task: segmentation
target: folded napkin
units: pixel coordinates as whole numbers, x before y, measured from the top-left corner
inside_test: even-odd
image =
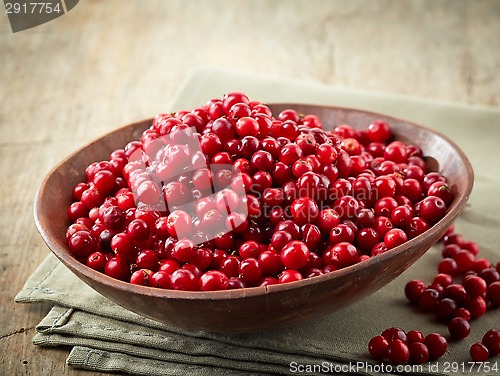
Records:
[[[370,358],[367,351],[368,340],[389,326],[399,326],[406,330],[417,329],[427,334],[435,331],[446,334],[446,325],[436,321],[433,315],[417,313],[406,301],[402,288],[409,279],[419,278],[430,283],[436,272],[436,266],[440,259],[440,247],[434,247],[401,276],[376,293],[340,311],[303,325],[285,329],[247,334],[222,334],[183,330],[142,317],[111,302],[78,279],[53,256],[49,255],[29,279],[16,297],[17,302],[30,303],[48,301],[55,305],[37,327],[37,333],[33,340],[35,345],[50,346],[74,346],[66,362],[71,366],[96,371],[122,372],[145,375],[202,375],[316,374],[320,373],[381,375],[389,371]],[[481,244],[481,255],[495,262],[500,261],[500,253],[496,247],[500,239],[497,230],[500,220],[500,204],[494,195],[500,188],[500,179],[495,173],[500,155],[496,142],[500,137],[500,111],[486,108],[459,106],[446,103],[437,103],[415,98],[343,89],[320,85],[204,68],[197,71],[186,82],[170,106],[170,111],[192,108],[230,91],[244,91],[252,98],[268,102],[288,102],[326,104],[366,109],[412,120],[441,131],[456,141],[470,157],[476,173],[476,183],[469,207],[457,222],[458,231]],[[478,341],[487,330],[499,326],[499,309],[488,311],[482,318],[473,321],[471,334],[465,341],[451,342],[447,352],[439,361],[423,365],[420,369],[408,367],[397,372],[423,374],[470,373],[468,349],[472,341]],[[498,357],[490,359],[500,367]]]

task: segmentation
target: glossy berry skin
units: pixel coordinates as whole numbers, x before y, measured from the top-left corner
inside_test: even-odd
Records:
[[[203,274],[198,281],[198,286],[200,291],[206,291],[227,290],[228,288],[228,277],[223,273],[219,271],[211,270]]]
[[[186,212],[182,210],[175,210],[168,216],[167,223],[167,229],[170,235],[174,237],[179,238],[187,235],[191,229],[192,219],[190,215]]]
[[[79,258],[86,258],[90,255],[97,250],[97,243],[95,239],[89,231],[78,231],[73,234],[69,240],[68,244],[70,250],[73,255]]]
[[[161,270],[157,272],[152,274],[149,279],[149,286],[152,287],[161,288],[165,289],[170,288],[170,278],[171,274]]]
[[[389,343],[393,342],[394,340],[398,339],[404,342],[408,341],[407,340],[407,336],[405,332],[401,328],[393,327],[394,328],[389,328],[383,331],[381,335],[389,341]]]
[[[448,321],[454,317],[455,312],[457,308],[457,305],[455,301],[449,298],[443,298],[436,306],[435,311],[437,315],[440,319],[444,321]]]
[[[248,286],[253,286],[257,284],[263,276],[263,272],[262,267],[259,261],[254,258],[247,258],[241,262],[238,269],[240,277]]]
[[[198,279],[192,271],[182,268],[173,272],[170,277],[170,287],[175,290],[192,291],[196,291],[198,288]]]
[[[476,276],[472,276],[472,277],[467,279],[463,285],[469,296],[472,297],[484,296],[487,290],[487,285],[485,281],[481,278]]]
[[[254,119],[250,117],[242,117],[237,121],[235,126],[237,134],[241,137],[250,136],[256,137],[259,133],[259,126],[258,122]]]
[[[407,337],[407,338],[406,342],[409,344],[416,343],[414,342],[419,342],[423,343],[425,339],[425,337],[422,332],[421,332],[417,330],[411,330],[406,333]]]
[[[152,270],[153,272],[157,271],[160,265],[159,263],[159,259],[158,255],[154,250],[144,249],[138,253],[135,264],[138,268]]]
[[[389,360],[392,364],[403,364],[407,363],[410,358],[410,352],[406,343],[399,339],[395,339],[394,341],[390,342],[387,351],[387,356]]]
[[[423,281],[419,280],[413,280],[408,282],[405,286],[405,290],[404,291],[407,298],[411,303],[418,304],[420,300],[420,298],[422,294],[425,290],[426,289],[426,285]]]
[[[429,357],[429,351],[427,347],[424,343],[420,342],[414,342],[409,344],[410,359],[409,359],[412,364],[422,364],[428,361]]]
[[[151,234],[151,230],[149,224],[145,221],[141,219],[134,219],[128,224],[127,229],[132,238],[137,241],[143,241],[148,240]]]
[[[106,264],[104,269],[104,273],[109,276],[123,281],[128,281],[130,276],[130,267],[128,261],[124,258],[120,256],[116,256],[108,260]]]
[[[487,347],[483,344],[479,342],[473,344],[470,348],[470,355],[473,361],[476,362],[485,362],[489,359],[490,355]]]
[[[500,307],[500,280],[489,285],[487,289],[487,296],[493,307]]]
[[[331,229],[329,236],[329,238],[332,244],[336,244],[342,242],[348,242],[350,243],[354,241],[355,237],[354,230],[353,232],[352,228],[344,224],[340,224]]]
[[[338,151],[333,145],[324,143],[326,144],[324,144],[318,145],[316,149],[316,154],[320,162],[325,164],[329,164],[335,162],[335,161],[338,157]]]
[[[433,224],[437,222],[446,215],[446,205],[443,200],[435,196],[429,196],[421,201],[420,206],[420,216],[430,223]]]
[[[319,210],[318,206],[314,200],[308,197],[300,197],[293,202],[291,206],[291,213],[297,224],[302,225],[309,223],[314,223],[317,219],[319,215]]]
[[[278,279],[278,284],[287,283],[302,280],[303,278],[302,274],[299,272],[295,270],[290,269],[284,271],[281,274]]]
[[[93,269],[104,273],[104,269],[107,262],[107,259],[105,255],[101,252],[95,252],[91,254],[90,254],[87,259],[87,266],[88,266]]]
[[[384,236],[384,241],[388,248],[391,249],[405,243],[408,239],[407,235],[406,234],[403,230],[399,229],[390,229]]]
[[[447,342],[445,338],[441,334],[437,333],[431,333],[425,337],[424,343],[427,347],[429,351],[429,359],[433,360],[441,357],[446,352],[447,348]]]
[[[454,254],[452,258],[454,259],[457,265],[457,270],[459,274],[463,274],[472,269],[474,265],[475,257],[472,253],[466,250],[461,250]]]
[[[487,305],[485,299],[481,297],[473,297],[468,300],[465,307],[470,313],[473,319],[481,316],[486,312]]]
[[[140,269],[133,272],[130,278],[130,283],[133,284],[147,286],[149,285],[149,281],[153,273],[151,270],[145,269]]]
[[[412,239],[428,230],[430,227],[429,223],[424,219],[420,217],[414,217],[407,222],[405,226],[405,230],[409,238]]]
[[[469,322],[464,319],[459,317],[454,317],[448,324],[448,330],[451,336],[454,340],[459,340],[465,338],[469,335],[471,329],[470,326]]]
[[[306,265],[310,253],[309,249],[305,243],[301,241],[294,240],[290,242],[282,248],[280,255],[281,263],[288,269],[299,269]]]
[[[491,356],[495,356],[499,354],[500,354],[500,330],[496,329],[492,329],[487,332],[484,335],[481,341],[483,345],[485,345],[489,352]]]
[[[471,316],[469,311],[466,309],[462,307],[457,309],[456,309],[453,315],[456,317],[460,317],[467,321],[469,321],[471,320]]]
[[[342,242],[338,243],[332,247],[323,254],[323,261],[326,265],[330,264],[340,268],[346,267],[357,263],[359,259],[359,255],[358,251],[355,246],[348,242]]]
[[[195,256],[195,244],[191,240],[187,239],[182,239],[175,244],[173,249],[172,254],[178,261],[185,262],[190,262]]]
[[[391,133],[390,126],[385,121],[379,120],[374,120],[368,127],[368,135],[369,139],[373,142],[380,142],[384,143],[388,141],[391,137]]]
[[[387,349],[389,345],[389,341],[384,337],[381,335],[379,335],[374,337],[369,341],[368,346],[368,350],[371,355],[376,359],[383,359],[387,354]]]
[[[422,309],[427,312],[433,311],[439,303],[440,295],[438,291],[434,289],[430,288],[426,288],[422,294],[419,301],[419,304]]]

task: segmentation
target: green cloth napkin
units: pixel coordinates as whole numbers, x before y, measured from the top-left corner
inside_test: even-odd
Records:
[[[206,375],[316,374],[330,369],[333,373],[384,374],[367,355],[368,340],[389,326],[399,326],[406,330],[417,329],[427,334],[435,331],[447,334],[446,325],[436,321],[433,315],[419,314],[407,303],[403,293],[405,282],[416,277],[430,283],[436,272],[436,266],[440,259],[440,246],[430,250],[413,266],[390,284],[369,297],[340,311],[305,325],[279,330],[247,334],[218,334],[174,328],[140,316],[114,304],[83,283],[50,254],[36,270],[16,297],[17,302],[29,303],[47,301],[54,303],[54,307],[38,326],[34,344],[45,346],[74,346],[66,362],[71,366],[90,370],[149,375]],[[365,109],[415,121],[445,133],[460,145],[469,157],[475,170],[476,182],[469,206],[457,222],[457,228],[466,238],[478,241],[481,246],[481,255],[496,263],[500,258],[500,253],[496,247],[499,242],[500,204],[494,195],[500,188],[497,163],[500,153],[496,144],[500,138],[500,111],[488,108],[468,107],[394,95],[351,90],[295,81],[204,68],[195,72],[185,83],[169,107],[173,111],[192,108],[230,91],[245,91],[251,98],[269,102],[287,102],[325,104]],[[448,352],[439,361],[423,365],[420,370],[408,368],[400,371],[416,371],[421,374],[460,374],[462,366],[466,374],[470,374],[468,349],[471,343],[479,340],[488,329],[499,326],[500,310],[496,309],[473,321],[471,334],[466,340],[450,343]],[[498,357],[491,359],[490,366],[500,366]],[[316,372],[305,372],[314,365]],[[459,371],[453,372],[458,365]]]

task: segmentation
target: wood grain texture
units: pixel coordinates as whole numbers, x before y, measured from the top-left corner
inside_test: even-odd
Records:
[[[47,24],[15,34],[11,32],[5,13],[0,15],[0,185],[0,264],[2,288],[0,294],[0,375],[75,375],[87,373],[70,369],[65,364],[66,351],[39,349],[30,344],[35,327],[49,307],[16,305],[12,301],[14,296],[48,251],[36,232],[32,217],[32,204],[38,184],[54,165],[76,148],[120,125],[148,117],[163,110],[188,74],[201,64],[351,87],[394,92],[465,103],[499,106],[500,91],[500,3],[492,0],[408,1],[387,0],[367,1],[298,1],[290,0],[182,1],[82,0],[70,13]]]

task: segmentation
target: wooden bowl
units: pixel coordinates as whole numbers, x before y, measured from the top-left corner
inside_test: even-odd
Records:
[[[36,224],[41,235],[48,246],[61,262],[91,287],[114,302],[134,312],[171,325],[191,329],[220,332],[250,332],[299,324],[332,312],[369,295],[386,285],[409,267],[436,243],[465,207],[473,186],[473,170],[467,158],[457,145],[441,134],[410,122],[378,114],[351,109],[297,104],[275,104],[269,106],[275,115],[285,108],[293,108],[300,113],[319,115],[326,130],[341,124],[349,124],[356,128],[366,127],[374,119],[386,120],[391,126],[396,139],[419,145],[426,156],[432,156],[430,162],[433,169],[438,170],[446,176],[456,196],[445,217],[423,234],[394,249],[365,261],[331,273],[287,284],[225,291],[203,292],[190,292],[167,290],[134,285],[111,278],[90,268],[76,260],[70,253],[65,240],[65,232],[68,225],[66,211],[71,202],[72,187],[85,179],[85,169],[91,162],[108,159],[110,152],[139,137],[143,130],[150,126],[151,119],[131,124],[110,133],[76,152],[57,166],[45,179],[37,192],[34,211]]]

